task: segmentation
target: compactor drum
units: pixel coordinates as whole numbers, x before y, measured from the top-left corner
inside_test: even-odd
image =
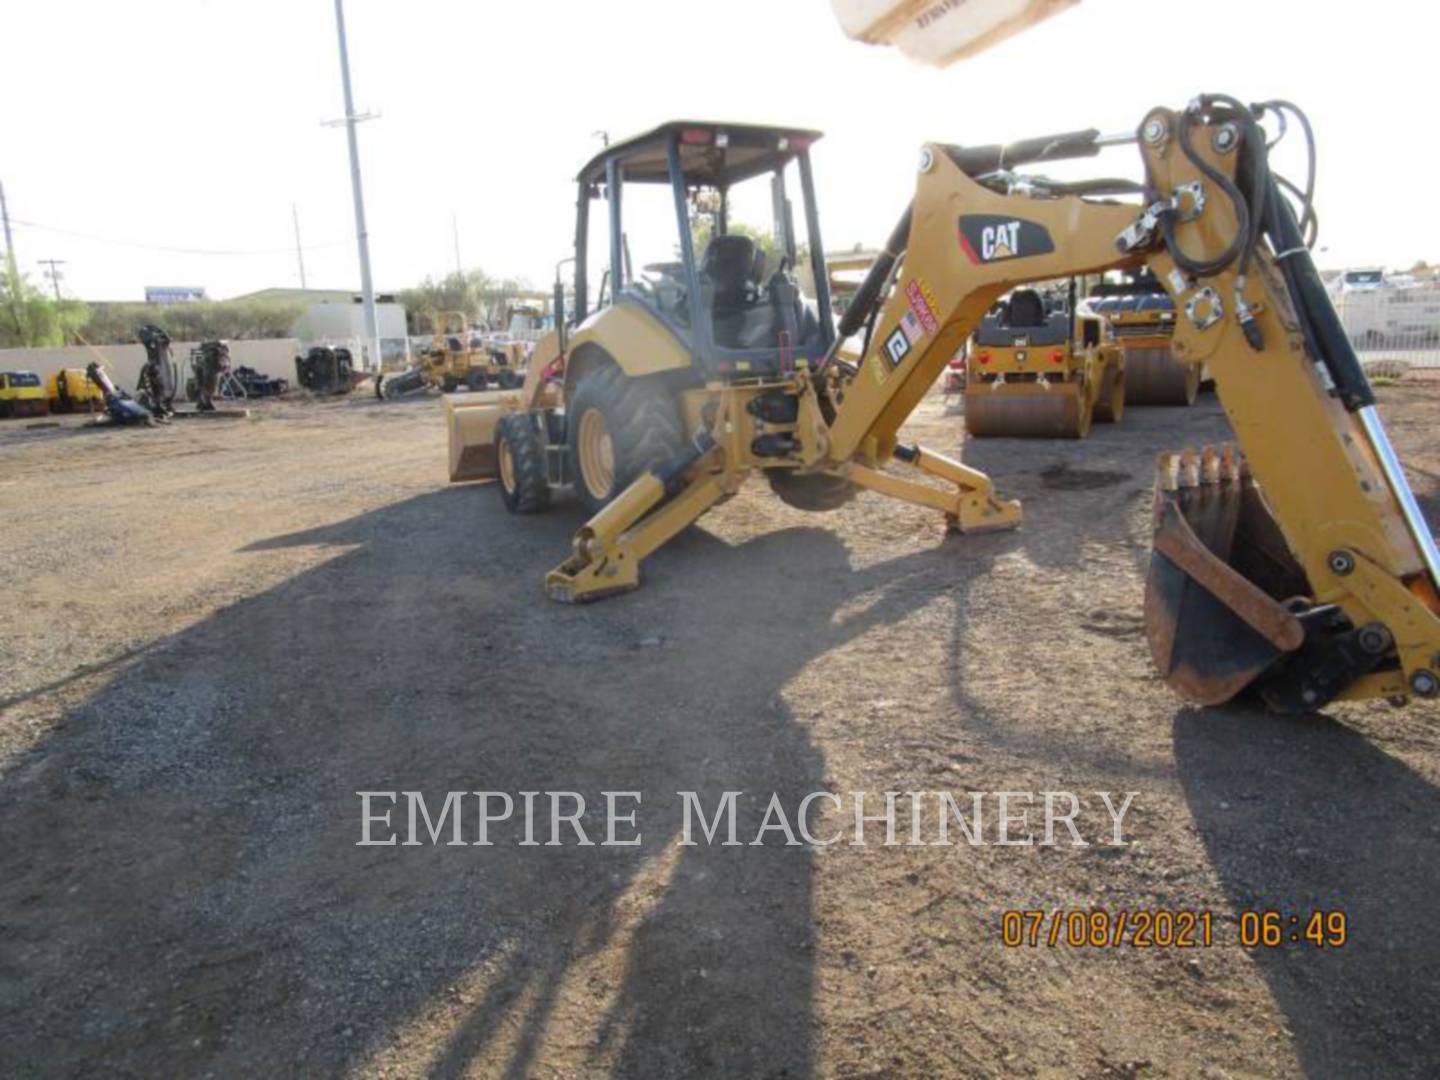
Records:
[[[1174,304],[1162,290],[1113,297],[1094,303],[1093,308],[1108,321],[1113,335],[1123,352],[1126,364],[1126,400],[1128,404],[1150,406],[1188,406],[1195,403],[1202,380],[1202,366],[1178,362],[1170,348],[1175,328]]]

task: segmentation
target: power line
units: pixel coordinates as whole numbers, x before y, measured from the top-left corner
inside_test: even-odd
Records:
[[[247,257],[289,254],[296,250],[291,247],[246,250],[232,249],[207,249],[153,244],[101,236],[47,225],[17,218],[11,218],[11,224],[85,240],[113,245],[174,254],[227,257]],[[348,241],[341,240],[326,243],[305,245],[304,250],[312,251],[344,246]]]

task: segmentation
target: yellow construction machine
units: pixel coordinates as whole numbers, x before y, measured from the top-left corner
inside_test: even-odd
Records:
[[[45,380],[45,393],[51,412],[62,413],[81,411],[95,412],[104,409],[105,399],[102,389],[89,378],[85,368],[65,368],[51,373]]]
[[[383,374],[375,380],[376,397],[391,399],[436,386],[447,395],[462,386],[475,391],[491,388],[516,389],[521,385],[528,346],[522,342],[486,342],[479,333],[473,331],[464,311],[432,312],[433,339],[431,346],[423,350],[410,368],[392,375]]]
[[[680,121],[606,148],[580,171],[573,316],[539,344],[523,390],[494,403],[448,409],[453,479],[499,474],[504,502],[518,513],[543,510],[556,489],[572,489],[591,515],[546,583],[552,598],[573,603],[636,587],[642,560],[761,470],[783,501],[812,510],[837,505],[859,487],[936,509],[960,532],[1017,526],[1022,512],[974,468],[901,438],[904,421],[995,302],[1024,283],[1148,267],[1175,304],[1174,356],[1209,368],[1240,447],[1164,455],[1159,466],[1144,622],[1153,657],[1168,684],[1195,701],[1213,705],[1250,689],[1276,710],[1312,710],[1333,699],[1440,695],[1440,556],[1377,414],[1373,396],[1306,248],[1312,181],[1292,189],[1270,170],[1268,121],[1290,114],[1309,139],[1309,126],[1290,104],[1204,95],[1183,109],[1153,108],[1134,129],[1111,137],[1089,129],[996,145],[922,147],[914,196],[839,324],[832,324],[810,156],[815,131]],[[632,279],[622,212],[650,192],[668,204],[680,258]],[[768,269],[751,239],[727,229],[730,191],[749,181],[769,186],[779,260]],[[1021,171],[1133,144],[1146,182],[1061,181]],[[792,271],[798,255],[790,194],[796,174],[817,303],[800,300]],[[694,251],[691,214],[703,192],[715,208],[708,250]],[[863,329],[866,343],[858,363],[839,357],[838,342]],[[609,218],[602,252],[589,242],[593,206]],[[586,286],[595,263],[606,267],[597,295]]]
[[[49,406],[41,379],[36,373],[29,371],[0,372],[0,418],[44,416],[49,412]]]
[[[1126,403],[1136,405],[1189,406],[1194,404],[1204,376],[1202,366],[1179,362],[1170,350],[1176,317],[1173,303],[1163,287],[1148,274],[1140,274],[1122,281],[1100,283],[1092,292],[1091,309],[1105,318],[1124,355],[1126,367]]]
[[[967,347],[964,399],[965,427],[971,436],[1085,437],[1094,421],[1119,422],[1127,399],[1125,359],[1101,317],[1077,310],[1075,279],[1069,280],[1067,296],[1055,289],[1045,293],[1029,287],[1014,290],[982,318]]]

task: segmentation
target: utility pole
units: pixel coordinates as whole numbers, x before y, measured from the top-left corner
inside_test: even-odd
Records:
[[[373,114],[356,114],[353,103],[343,7],[343,0],[335,0],[335,8],[345,114],[343,119],[334,123],[343,123],[347,130],[355,218],[360,265],[364,315],[364,328],[371,356],[370,360],[371,370],[378,370],[381,362],[380,342],[368,247],[368,233],[365,219],[356,127],[359,123],[372,118]]]
[[[59,283],[61,275],[56,267],[66,264],[66,260],[46,259],[36,260],[39,264],[48,266],[47,276],[51,278],[55,296],[57,302],[62,300]]]
[[[295,242],[300,281],[302,290],[307,288],[305,269],[303,259],[303,253],[297,207],[295,203],[292,203],[292,217],[294,226]]]
[[[461,278],[463,283],[463,269],[461,260],[458,227],[458,219],[455,213],[452,211],[452,228],[456,268],[457,275]]]
[[[3,218],[3,227],[7,260],[15,257],[7,202],[5,196],[3,182],[0,182],[0,218]]]

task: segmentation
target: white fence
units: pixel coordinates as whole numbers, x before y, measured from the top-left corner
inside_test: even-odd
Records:
[[[1343,325],[1363,364],[1369,369],[1395,369],[1440,370],[1440,285],[1428,285],[1410,288],[1387,287],[1342,293],[1335,301]]]
[[[128,390],[134,389],[145,360],[145,350],[140,344],[8,349],[0,350],[0,371],[32,371],[44,378],[55,371],[66,368],[83,369],[97,358],[104,363],[119,387]],[[232,367],[247,366],[268,377],[285,378],[294,386],[296,379],[294,357],[302,351],[300,342],[294,338],[257,340],[233,340],[229,341]],[[188,357],[195,342],[172,342],[172,355],[184,374],[188,374]]]

